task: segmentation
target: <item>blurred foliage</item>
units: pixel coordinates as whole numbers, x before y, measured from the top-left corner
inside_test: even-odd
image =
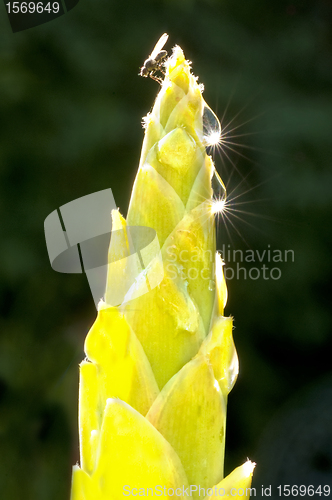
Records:
[[[263,251],[267,249],[294,250],[295,261],[278,263],[283,276],[278,280],[230,279],[227,313],[235,316],[235,338],[240,360],[240,378],[229,400],[226,472],[245,460],[246,456],[258,461],[257,473],[261,483],[269,476],[259,475],[259,460],[273,463],[273,448],[259,445],[262,438],[278,440],[278,428],[270,432],[268,424],[282,412],[288,412],[286,403],[304,395],[309,385],[313,391],[331,371],[331,232],[328,225],[331,218],[332,148],[330,137],[332,109],[332,6],[327,0],[308,1],[236,2],[217,0],[98,2],[82,1],[69,13],[53,22],[13,35],[3,7],[0,19],[0,195],[1,220],[0,269],[0,492],[4,499],[59,500],[68,498],[71,466],[77,459],[77,363],[83,358],[83,340],[96,315],[86,279],[81,275],[56,274],[49,265],[42,224],[46,216],[60,205],[79,197],[110,186],[121,211],[125,214],[138,161],[142,139],[141,119],[150,109],[158,89],[156,82],[137,77],[138,69],[163,31],[171,36],[167,47],[178,43],[193,62],[194,70],[206,87],[205,98],[220,115],[224,127],[234,128],[231,149],[214,154],[216,164],[234,201],[226,226],[219,220],[219,248]],[[332,483],[332,444],[320,461],[308,459],[308,467],[322,467]],[[310,437],[327,411],[325,407],[306,428],[306,438]],[[261,263],[244,263],[240,266],[261,268]],[[291,448],[287,455],[291,472]]]

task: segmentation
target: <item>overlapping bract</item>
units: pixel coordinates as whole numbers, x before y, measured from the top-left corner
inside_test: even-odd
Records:
[[[146,130],[139,169],[133,190],[126,221],[116,210],[112,213],[114,229],[123,228],[123,238],[117,237],[116,245],[125,247],[128,243],[125,226],[148,226],[155,230],[159,239],[162,259],[153,259],[149,265],[149,276],[162,271],[162,281],[147,293],[139,293],[141,287],[146,286],[146,269],[137,279],[121,306],[112,308],[107,305],[112,286],[112,271],[109,275],[105,301],[100,304],[98,316],[85,341],[86,359],[80,365],[79,422],[80,438],[80,467],[75,465],[73,473],[72,500],[118,500],[133,488],[142,492],[161,485],[165,495],[187,496],[184,491],[190,484],[206,489],[216,487],[225,491],[225,496],[231,495],[230,488],[250,487],[253,468],[248,461],[223,480],[227,396],[235,382],[238,371],[238,364],[232,336],[232,319],[222,316],[227,296],[220,255],[216,251],[211,181],[215,166],[205,150],[202,122],[205,104],[200,88],[180,48],[176,47],[167,63],[165,79],[152,111],[145,119]],[[128,271],[128,262],[124,259],[117,262],[117,278]],[[198,498],[203,495],[193,488],[193,496]],[[117,252],[112,241],[110,253]]]

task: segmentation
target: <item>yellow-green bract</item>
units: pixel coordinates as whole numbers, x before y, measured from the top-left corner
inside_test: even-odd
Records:
[[[176,46],[166,64],[166,75],[152,111],[145,119],[146,128],[140,164],[132,193],[127,221],[115,210],[112,214],[113,230],[118,233],[111,242],[109,256],[113,264],[109,272],[105,301],[100,303],[98,316],[85,341],[86,358],[80,366],[79,412],[80,464],[73,469],[72,500],[117,500],[130,495],[149,496],[162,491],[162,496],[188,497],[188,490],[194,498],[248,496],[254,464],[248,461],[223,479],[227,396],[236,380],[238,364],[232,336],[232,319],[223,316],[227,294],[220,255],[216,253],[215,226],[211,180],[215,172],[213,161],[206,153],[203,122],[205,104],[201,90],[180,48]],[[124,277],[130,272],[128,259],[114,260],[128,247],[127,226],[148,226],[156,231],[161,249],[161,259],[152,259],[147,269],[139,275],[123,303],[117,307],[110,307],[115,278]],[[150,276],[161,276],[160,282],[145,292],[147,272]]]

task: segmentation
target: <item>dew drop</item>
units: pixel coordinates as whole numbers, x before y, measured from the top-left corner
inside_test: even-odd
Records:
[[[219,120],[215,114],[207,104],[205,103],[203,110],[203,141],[205,146],[207,147],[211,146],[215,146],[220,143],[221,137],[221,126]]]
[[[225,207],[226,199],[226,190],[225,186],[216,169],[214,171],[211,182],[212,190],[213,190],[212,211],[214,213],[221,213]]]
[[[215,289],[215,282],[214,280],[210,280],[209,283],[208,287],[209,291],[214,291]]]
[[[221,178],[216,169],[214,169],[211,182],[213,193],[213,197],[216,199],[226,199],[226,188]]]

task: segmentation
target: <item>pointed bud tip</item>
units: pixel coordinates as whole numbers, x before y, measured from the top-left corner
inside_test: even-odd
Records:
[[[243,466],[245,475],[247,477],[251,476],[256,465],[256,463],[249,460],[247,460]]]

